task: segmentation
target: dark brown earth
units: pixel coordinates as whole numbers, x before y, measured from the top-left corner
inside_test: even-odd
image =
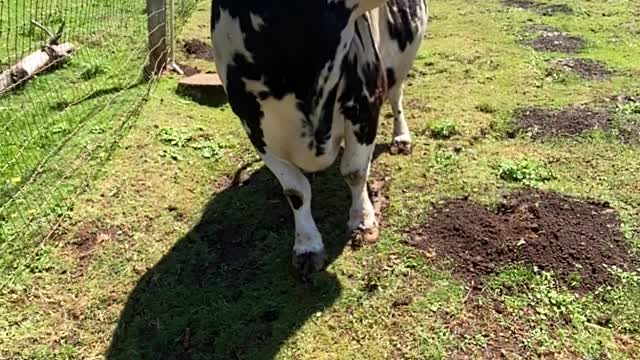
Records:
[[[505,6],[510,7],[514,7],[523,9],[527,9],[532,8],[536,6],[536,4],[534,1],[526,0],[503,0],[502,3]]]
[[[529,41],[529,45],[534,49],[538,51],[550,51],[566,53],[576,53],[582,49],[585,45],[585,41],[581,37],[566,34],[559,32],[552,32],[542,31],[537,38]]]
[[[201,72],[197,67],[193,67],[185,64],[178,64],[178,65],[183,72],[185,77],[193,76],[193,75],[201,73]]]
[[[580,292],[590,290],[613,281],[607,266],[614,266],[627,271],[637,271],[637,262],[631,256],[620,229],[620,224],[615,211],[605,204],[582,201],[555,193],[529,189],[508,195],[495,212],[466,199],[452,200],[435,209],[427,223],[411,230],[410,244],[426,252],[431,258],[453,260],[454,272],[470,282],[480,285],[486,276],[497,272],[506,265],[519,263],[555,273],[558,283]]]
[[[573,14],[573,9],[569,6],[565,4],[542,4],[537,6],[536,10],[541,14],[547,16],[553,16],[559,14]]]
[[[589,80],[605,80],[611,78],[611,72],[603,63],[589,59],[562,59],[553,62],[552,65],[556,68],[573,72],[583,78]]]
[[[537,108],[527,108],[521,109],[517,112],[515,117],[518,128],[527,132],[532,138],[537,140],[550,137],[572,136],[576,136],[589,131],[598,130],[606,131],[609,130],[612,117],[609,111],[602,109],[598,109],[586,107],[573,106],[564,109],[556,110]]]
[[[565,4],[552,4],[538,3],[534,1],[528,0],[503,0],[502,2],[503,6],[524,9],[529,9],[534,10],[542,15],[547,16],[553,16],[559,14],[573,14],[573,9],[569,6]]]
[[[89,221],[79,225],[71,242],[71,249],[78,261],[73,273],[74,277],[82,276],[91,262],[95,249],[102,243],[112,241],[126,232],[120,227],[105,224],[94,221]]]
[[[192,39],[184,42],[183,47],[184,50],[187,55],[197,58],[211,60],[213,59],[213,50],[212,46],[200,40],[196,39]]]

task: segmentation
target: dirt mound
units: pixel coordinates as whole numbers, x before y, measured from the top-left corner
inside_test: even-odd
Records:
[[[529,0],[503,0],[502,2],[503,6],[530,10],[534,10],[542,15],[547,16],[553,16],[559,14],[573,14],[573,9],[569,6],[565,4],[551,4],[537,3],[533,1]]]
[[[192,40],[184,41],[183,48],[186,54],[190,56],[202,59],[213,60],[213,50],[212,46],[200,40],[196,39],[190,39]]]
[[[532,138],[537,140],[548,137],[571,136],[576,136],[589,131],[597,130],[608,131],[612,118],[611,114],[607,110],[584,107],[573,106],[564,109],[554,110],[539,108],[525,108],[517,111],[516,116],[517,127],[522,130],[525,130]]]
[[[565,4],[549,4],[545,5],[541,5],[537,7],[537,11],[541,14],[545,16],[554,16],[558,14],[573,14],[573,9],[569,6]]]
[[[537,267],[542,270],[555,272],[559,283],[579,291],[591,290],[601,285],[611,283],[612,277],[606,266],[614,266],[629,271],[634,271],[637,264],[631,257],[620,229],[620,223],[614,211],[608,205],[591,202],[585,202],[555,193],[545,192],[530,189],[517,192],[506,197],[495,212],[466,199],[451,200],[435,210],[430,219],[425,225],[412,230],[410,244],[437,258],[448,258],[454,262],[454,271],[467,280],[481,284],[485,276],[496,272],[506,265],[518,263]]]
[[[562,59],[553,62],[552,65],[557,68],[570,71],[588,80],[605,80],[610,78],[611,72],[605,65],[597,61],[589,59]]]
[[[585,41],[579,37],[559,32],[552,32],[542,31],[537,38],[530,41],[529,44],[532,48],[538,51],[550,51],[566,53],[576,53],[585,46]]]
[[[513,7],[523,9],[529,9],[534,7],[537,5],[534,1],[526,0],[503,0],[502,3],[505,6],[509,7]]]

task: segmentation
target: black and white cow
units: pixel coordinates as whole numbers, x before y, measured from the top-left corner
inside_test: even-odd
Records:
[[[340,170],[351,190],[352,202],[348,224],[349,230],[373,237],[377,236],[377,224],[374,209],[367,193],[367,181],[378,125],[379,113],[384,100],[389,99],[394,115],[393,147],[410,150],[410,133],[402,112],[402,84],[408,73],[426,30],[427,16],[427,0],[213,0],[212,33],[215,62],[231,106],[263,161],[278,179],[293,210],[296,230],[293,263],[302,274],[323,270],[325,262],[324,245],[311,213],[311,187],[303,172],[316,172],[327,168],[334,162],[342,145],[344,149]]]

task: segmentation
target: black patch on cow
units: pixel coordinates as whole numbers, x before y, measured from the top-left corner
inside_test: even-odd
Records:
[[[356,127],[355,134],[357,141],[362,144],[369,145],[375,141],[377,131],[379,115],[383,97],[381,93],[382,87],[382,73],[379,59],[376,52],[374,62],[369,62],[365,59],[358,57],[363,54],[351,54],[344,59],[342,66],[342,72],[344,88],[338,99],[340,110],[345,117],[347,121],[349,121]],[[356,26],[357,41],[362,41],[362,35]],[[363,46],[368,43],[372,43],[372,38],[370,41],[362,42]],[[370,100],[367,93],[374,97]],[[369,32],[368,36],[372,36]]]
[[[235,114],[239,117],[250,130],[249,139],[257,150],[261,153],[265,153],[266,144],[263,138],[263,133],[260,122],[264,114],[255,95],[247,90],[242,78],[253,80],[260,80],[260,75],[253,64],[249,63],[244,55],[235,54],[233,64],[227,67],[227,78],[234,80],[229,80],[226,87],[230,105]]]
[[[229,101],[233,110],[246,124],[251,131],[250,139],[259,151],[264,152],[265,145],[260,124],[263,115],[255,95],[247,91],[243,79],[260,80],[268,89],[268,94],[260,94],[261,98],[267,95],[279,100],[288,94],[294,94],[299,103],[298,107],[304,115],[302,122],[307,126],[311,126],[311,114],[318,106],[322,106],[323,111],[330,110],[330,114],[322,114],[319,127],[313,136],[317,139],[326,139],[326,128],[330,129],[335,101],[327,97],[327,104],[319,104],[323,89],[317,86],[322,71],[326,64],[333,60],[338,49],[341,31],[347,26],[352,9],[347,8],[343,1],[329,2],[325,0],[214,0],[212,7],[212,27],[214,31],[223,10],[239,21],[246,49],[250,52],[253,62],[249,62],[241,55],[236,55],[233,63],[228,65],[226,80],[227,84]],[[260,17],[264,23],[259,32],[253,27],[250,14]],[[321,146],[323,142],[317,142],[315,146]]]
[[[325,154],[325,145],[330,140],[331,134],[332,123],[336,101],[338,88],[337,83],[329,93],[323,106],[322,113],[315,131],[314,136],[316,147],[316,157]]]
[[[387,85],[389,89],[393,88],[396,83],[397,83],[397,78],[394,69],[389,67],[389,68],[386,69]]]
[[[288,200],[294,210],[298,210],[303,204],[303,200],[302,196],[298,191],[292,190],[285,190],[284,193]]]
[[[387,22],[390,37],[398,42],[398,44],[401,51],[405,51],[409,44],[413,43],[417,32],[421,17],[419,10],[424,5],[419,3],[425,0],[389,0],[386,5],[386,9],[390,18]]]

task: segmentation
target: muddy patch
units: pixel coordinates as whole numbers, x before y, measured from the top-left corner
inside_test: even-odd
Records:
[[[571,35],[556,31],[541,31],[535,39],[527,41],[528,43],[534,50],[542,52],[576,53],[583,49],[586,43],[583,39],[577,36]]]
[[[495,212],[467,199],[452,200],[435,209],[427,223],[411,230],[410,244],[424,251],[431,258],[452,260],[454,272],[472,284],[482,284],[484,278],[501,270],[505,265],[518,264],[537,267],[541,270],[554,272],[559,284],[580,292],[594,289],[614,281],[608,268],[614,266],[627,271],[636,271],[637,262],[631,257],[623,236],[615,211],[605,204],[583,201],[554,193],[529,189],[514,193],[504,198]]]
[[[574,13],[573,9],[569,5],[563,4],[542,4],[536,7],[536,11],[545,16],[554,16],[560,14],[566,15],[570,15]]]
[[[608,131],[612,118],[610,112],[604,109],[600,109],[585,107],[574,106],[563,109],[555,110],[540,108],[527,108],[521,109],[516,112],[516,123],[519,130],[526,132],[530,137],[536,140],[553,137],[566,137],[577,136],[587,132],[597,130]]]
[[[74,272],[74,276],[81,276],[89,265],[94,256],[96,249],[100,244],[112,241],[125,233],[125,230],[117,226],[100,223],[96,221],[89,221],[82,224],[78,227],[70,241],[71,252],[78,259],[78,263]]]
[[[183,72],[184,76],[188,77],[191,76],[201,73],[201,72],[197,67],[193,67],[188,65],[182,64],[178,64],[178,65]]]
[[[584,79],[591,80],[605,80],[611,78],[611,72],[603,63],[589,59],[561,59],[553,62],[552,63],[553,68],[563,71],[571,72],[576,74]]]
[[[213,60],[213,50],[212,46],[200,40],[196,39],[192,39],[184,42],[183,44],[183,48],[186,54],[192,57],[209,60]]]
[[[568,15],[573,14],[573,9],[569,6],[565,4],[554,4],[538,3],[534,1],[528,0],[503,0],[502,2],[503,6],[528,10],[532,10],[544,16],[554,16],[560,14],[564,14]]]
[[[502,2],[503,6],[524,9],[528,9],[536,7],[536,2],[528,0],[503,0]]]

